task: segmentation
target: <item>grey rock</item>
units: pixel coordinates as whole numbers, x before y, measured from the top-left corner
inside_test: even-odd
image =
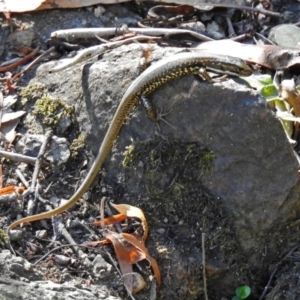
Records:
[[[47,159],[57,165],[64,163],[69,159],[70,155],[69,145],[66,138],[59,137],[55,136],[53,136],[50,143],[50,151],[48,155],[47,154]]]
[[[53,300],[77,299],[92,300],[101,299],[122,300],[117,297],[109,296],[109,290],[104,286],[95,286],[90,289],[86,289],[74,287],[74,284],[69,283],[61,284],[54,283],[50,281],[43,281],[42,274],[36,271],[32,264],[20,257],[17,257],[11,254],[9,250],[3,250],[0,254],[0,300],[25,300],[29,299],[34,300],[46,299]]]
[[[64,163],[69,159],[70,155],[69,145],[66,138],[59,137],[53,136],[50,142],[50,150],[48,151],[47,160],[48,160],[57,165]],[[45,138],[45,135],[36,135],[28,134],[21,138],[18,142],[16,146],[17,151],[29,156],[33,157],[37,157],[41,146]]]
[[[266,101],[249,88],[241,80],[232,78],[223,83],[209,84],[196,79],[192,76],[174,80],[155,91],[149,98],[156,108],[163,108],[167,112],[172,110],[166,119],[176,130],[161,122],[161,136],[187,143],[196,142],[200,145],[205,145],[215,156],[211,172],[204,172],[201,181],[205,188],[213,195],[216,206],[224,206],[234,223],[234,234],[243,252],[252,271],[261,267],[260,256],[266,246],[272,254],[278,255],[288,247],[286,243],[277,244],[281,231],[272,232],[273,228],[285,227],[284,223],[295,219],[299,213],[298,197],[300,188],[298,178],[298,163],[290,146],[280,123],[273,112],[268,107]],[[77,67],[49,76],[44,75],[54,66],[53,61],[38,68],[34,80],[57,87],[53,93],[63,99],[66,94],[73,99],[81,131],[87,135],[87,143],[96,153],[102,141],[108,126],[123,95],[130,84],[139,74],[140,55],[144,46],[135,44],[118,48],[104,55],[102,59],[91,64]],[[136,107],[123,127],[111,154],[107,158],[103,166],[110,177],[124,185],[126,198],[124,201],[149,208],[168,201],[171,211],[179,207],[183,210],[190,205],[197,202],[199,198],[176,199],[155,201],[155,197],[151,198],[147,189],[147,181],[143,184],[137,184],[144,178],[143,173],[147,162],[138,163],[128,170],[120,166],[127,146],[156,138],[157,126],[147,119],[144,109],[140,106]],[[175,172],[167,165],[166,170],[157,176],[157,185],[161,195],[167,189]],[[151,45],[151,59],[155,61],[184,50],[173,48],[161,48]],[[231,266],[229,262],[214,268],[220,272],[226,271],[227,287],[235,285],[234,273],[230,279]],[[200,272],[201,260],[185,269],[184,256],[178,251],[176,261],[184,274],[188,268],[199,266],[193,272]],[[186,289],[195,291],[195,295],[200,294],[199,281],[188,287],[189,280],[177,281],[177,285],[181,286],[183,295]],[[177,216],[185,230],[181,236],[173,238],[175,243],[188,238],[190,229],[186,226],[189,216],[183,220],[181,216]],[[162,215],[157,211],[157,216],[161,221],[167,219],[169,223],[173,222],[171,215]],[[220,281],[214,283],[224,295],[226,291],[221,288]],[[189,257],[198,252],[196,247]],[[171,297],[166,290],[161,294]],[[215,230],[227,230],[221,226]],[[195,235],[191,235],[192,239],[200,238]],[[200,172],[196,169],[190,173]],[[195,181],[195,186],[201,183]]]
[[[28,47],[32,47],[32,43],[34,38],[34,32],[32,28],[28,28],[24,30],[17,30],[12,33],[10,37],[11,39],[12,47],[19,49],[19,48],[24,46]]]
[[[90,300],[103,299],[120,300],[120,298],[110,296],[106,293],[105,299],[101,293],[95,294],[87,290],[80,289],[70,286],[57,284],[50,281],[38,281],[27,283],[3,277],[0,277],[0,299],[11,300],[28,300],[26,299],[37,300],[43,299],[48,300],[68,300],[75,299]]]

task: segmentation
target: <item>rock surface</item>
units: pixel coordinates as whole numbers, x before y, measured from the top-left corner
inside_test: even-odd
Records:
[[[73,299],[75,298],[87,300],[101,299],[114,300],[121,300],[117,297],[110,296],[108,291],[104,286],[89,290],[82,288],[74,287],[74,284],[67,283],[62,285],[53,282],[49,280],[43,280],[43,275],[32,264],[20,257],[16,257],[7,250],[5,250],[0,253],[0,264],[1,268],[0,277],[0,300],[22,300],[29,299],[36,300],[41,299],[58,300]]]
[[[163,135],[184,141],[199,141],[210,149],[216,156],[213,173],[203,178],[204,185],[217,197],[221,197],[227,204],[229,210],[239,216],[238,228],[251,228],[252,234],[259,235],[276,223],[279,211],[289,194],[291,189],[297,185],[298,181],[297,169],[298,165],[292,149],[286,139],[280,123],[268,107],[265,101],[248,88],[245,83],[240,84],[230,79],[224,83],[211,85],[200,81],[191,76],[178,79],[162,87],[151,95],[150,99],[154,106],[171,112],[166,118],[169,123],[176,127],[176,131],[166,124],[161,124]],[[132,45],[114,50],[98,62],[62,72],[48,77],[47,71],[53,63],[45,65],[38,70],[36,80],[57,87],[54,91],[70,104],[71,98],[78,114],[81,130],[86,133],[95,153],[100,145],[109,123],[122,96],[133,79],[138,76],[142,46]],[[104,165],[110,175],[118,178],[123,171],[119,167],[125,147],[136,141],[143,141],[155,136],[156,126],[146,116],[143,109],[140,105],[134,112],[122,130],[112,158],[108,158]],[[152,48],[153,61],[183,50]],[[247,235],[244,230],[240,233],[244,240]]]

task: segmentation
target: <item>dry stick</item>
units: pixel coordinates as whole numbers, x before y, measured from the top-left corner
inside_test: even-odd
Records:
[[[208,300],[207,287],[206,276],[205,267],[206,269],[205,254],[205,233],[202,233],[202,259],[203,275],[203,283],[205,296],[205,300]]]
[[[300,247],[299,243],[298,245],[291,249],[281,260],[276,266],[273,271],[266,286],[265,287],[262,294],[259,299],[260,300],[262,300],[265,296],[274,277],[277,272],[280,265],[281,265],[285,258],[286,258],[292,254],[296,249]]]
[[[5,66],[10,65],[22,59],[23,58],[16,57],[18,58],[14,58],[4,62],[0,64],[0,67],[4,67]]]
[[[62,222],[62,218],[60,217],[54,217],[53,220],[54,226],[57,226],[59,231],[68,242],[70,244],[74,251],[78,256],[79,257],[83,257],[84,253],[78,246],[77,248],[77,244],[69,233],[65,227],[65,226]],[[58,224],[55,223],[59,222],[58,223]]]
[[[52,137],[53,136],[53,132],[52,131],[48,131],[45,133],[45,137],[40,149],[36,162],[35,167],[32,178],[32,182],[31,187],[32,191],[34,190],[36,185],[37,179],[42,163],[46,149],[46,147],[49,141]]]
[[[51,33],[51,39],[57,38],[60,39],[66,39],[70,41],[83,38],[87,39],[90,38],[95,38],[95,36],[105,37],[112,36],[116,35],[116,28],[77,28],[75,29],[59,30]],[[182,34],[188,34],[202,41],[212,41],[213,39],[199,33],[190,30],[182,29],[157,28],[128,28],[128,30],[123,30],[119,33],[122,34],[133,32],[140,34],[154,36],[168,36]]]
[[[46,149],[46,147],[49,141],[53,135],[53,131],[48,131],[45,133],[45,137],[40,149],[35,165],[34,171],[32,177],[32,182],[30,188],[25,192],[24,193],[24,197],[33,193],[34,191],[35,195],[31,207],[29,204],[28,207],[29,212],[28,215],[32,214],[31,210],[35,207],[38,199],[38,184],[37,180],[40,170],[44,156]]]
[[[266,10],[254,8],[246,6],[234,5],[228,4],[211,4],[215,7],[220,7],[231,8],[248,11],[257,12],[257,13],[266,15],[280,18],[281,16],[281,14],[279,13]]]
[[[71,58],[50,70],[49,73],[59,72],[72,66],[79,63],[99,55],[103,53],[108,50],[110,50],[114,48],[119,47],[125,44],[145,39],[149,39],[149,37],[141,36],[135,36],[135,37],[120,41],[114,42],[108,42],[108,43],[90,47],[80,51],[78,53],[75,57]],[[152,39],[156,39],[158,38],[152,37]]]
[[[19,169],[16,169],[16,174],[22,182],[26,187],[27,188],[29,187],[29,183],[28,182],[23,175]]]
[[[235,32],[230,18],[227,16],[225,18],[227,23],[229,35],[229,37],[235,36]]]
[[[38,49],[36,49],[34,50],[26,56],[20,60],[8,66],[2,67],[0,67],[0,72],[6,72],[11,70],[26,62],[36,55],[38,53]]]
[[[32,264],[35,265],[36,265],[40,262],[46,258],[51,254],[56,251],[65,247],[71,247],[75,245],[71,244],[66,244],[64,245],[58,246],[51,250],[47,253],[44,255],[34,263]],[[78,247],[82,247],[90,249],[95,250],[95,247],[92,247],[90,246],[77,244],[76,246]]]
[[[25,68],[20,72],[13,77],[12,79],[15,80],[17,79],[27,71],[30,69],[39,62],[47,55],[51,53],[51,52],[55,50],[55,48],[54,46],[48,49],[48,50],[44,52],[33,61]]]
[[[37,158],[32,157],[20,154],[10,152],[2,150],[0,150],[0,157],[4,157],[16,162],[22,162],[30,164],[35,164],[37,160]]]

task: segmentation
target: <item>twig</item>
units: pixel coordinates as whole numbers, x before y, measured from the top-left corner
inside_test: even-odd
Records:
[[[46,258],[51,254],[56,251],[65,247],[70,247],[75,245],[70,244],[66,244],[64,245],[58,246],[51,250],[43,256],[36,261],[36,262],[32,264],[35,265],[36,265],[40,262]],[[77,247],[82,247],[90,249],[95,250],[95,247],[88,246],[86,245],[76,244]]]
[[[205,233],[202,233],[202,260],[203,276],[203,284],[204,288],[205,300],[208,300],[207,288],[206,275],[205,268],[206,270],[206,263],[205,259],[206,261],[205,254]]]
[[[17,62],[23,58],[18,57],[16,58],[14,58],[6,61],[0,64],[0,67],[4,67],[5,66],[10,65]]]
[[[17,67],[22,64],[26,62],[36,55],[38,53],[38,49],[36,49],[34,50],[26,56],[20,60],[8,66],[2,67],[0,67],[0,72],[6,72],[16,68]]]
[[[238,5],[224,4],[211,4],[215,7],[220,7],[231,8],[248,11],[255,12],[262,14],[279,18],[281,17],[281,14],[276,12],[260,9],[255,8],[251,7]]]
[[[276,266],[273,271],[271,275],[270,276],[269,280],[263,291],[262,295],[260,296],[259,300],[262,300],[265,296],[274,277],[277,272],[279,267],[285,259],[286,258],[292,254],[296,249],[300,247],[299,243],[298,245],[291,249],[281,260]]]
[[[46,147],[49,141],[52,137],[53,136],[53,132],[52,131],[48,131],[45,133],[45,137],[40,149],[38,156],[36,160],[35,167],[32,178],[32,183],[31,187],[33,191],[35,187],[37,179],[42,163],[46,149]]]
[[[2,150],[0,150],[0,157],[4,157],[16,162],[21,162],[31,164],[35,164],[37,160],[37,158],[32,157],[20,154],[10,152]]]
[[[50,70],[49,73],[53,73],[61,71],[81,62],[89,59],[99,55],[103,53],[108,50],[121,46],[125,44],[140,40],[149,39],[149,37],[141,36],[135,36],[137,37],[129,38],[130,39],[115,42],[111,42],[91,47],[88,48],[80,51],[79,52],[75,57],[71,58],[59,65]],[[156,39],[154,38],[152,37],[152,39]]]
[[[84,254],[82,250],[78,247],[77,248],[77,244],[67,230],[64,224],[61,222],[62,218],[60,217],[54,217],[53,220],[54,226],[57,226],[59,231],[61,234],[67,241],[70,244],[74,251],[78,256],[79,257],[83,257]],[[58,224],[55,223],[59,222],[58,223]]]
[[[38,187],[37,180],[40,170],[44,156],[45,151],[49,140],[52,136],[53,135],[52,131],[48,131],[47,133],[46,131],[45,137],[40,149],[37,159],[36,159],[34,171],[32,177],[32,182],[30,188],[29,188],[24,192],[23,197],[24,198],[28,196],[30,197],[30,199],[28,203],[28,211],[29,211],[28,215],[32,214],[33,207],[37,206],[36,205],[36,202],[38,198]],[[34,199],[31,199],[32,192],[36,194],[35,195]],[[29,204],[32,200],[34,204],[29,205]]]
[[[91,38],[95,38],[95,36],[105,37],[112,36],[116,34],[116,28],[77,28],[75,29],[59,30],[51,33],[51,38],[67,39],[68,41],[84,38],[86,39]],[[212,41],[213,39],[199,33],[190,30],[184,29],[155,28],[128,28],[128,32],[134,32],[140,34],[151,36],[167,36],[183,34],[184,35],[188,34],[199,40],[204,41]],[[121,33],[122,34],[128,33],[124,29]]]
[[[12,79],[15,80],[17,79],[27,71],[30,69],[39,62],[47,55],[51,53],[51,52],[55,50],[55,48],[54,46],[48,49],[48,50],[44,52],[34,60],[20,72],[15,75]]]
[[[16,174],[22,182],[26,187],[27,188],[29,187],[29,183],[28,182],[23,175],[19,169],[16,169]]]

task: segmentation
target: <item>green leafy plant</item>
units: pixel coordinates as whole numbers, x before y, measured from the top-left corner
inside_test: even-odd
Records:
[[[236,289],[236,295],[231,299],[234,300],[242,300],[248,298],[251,293],[251,289],[250,287],[245,285],[246,286],[241,286]]]
[[[275,111],[283,126],[287,136],[289,140],[293,134],[294,122],[300,123],[299,110],[299,105],[290,105],[296,103],[289,103],[288,99],[283,98],[280,94],[277,87],[274,83],[270,75],[253,75],[246,78],[246,77],[243,78],[251,87],[256,88],[260,95],[264,97],[271,107],[273,107]],[[292,108],[294,109],[294,113],[291,112]],[[299,85],[297,88],[299,95]]]

